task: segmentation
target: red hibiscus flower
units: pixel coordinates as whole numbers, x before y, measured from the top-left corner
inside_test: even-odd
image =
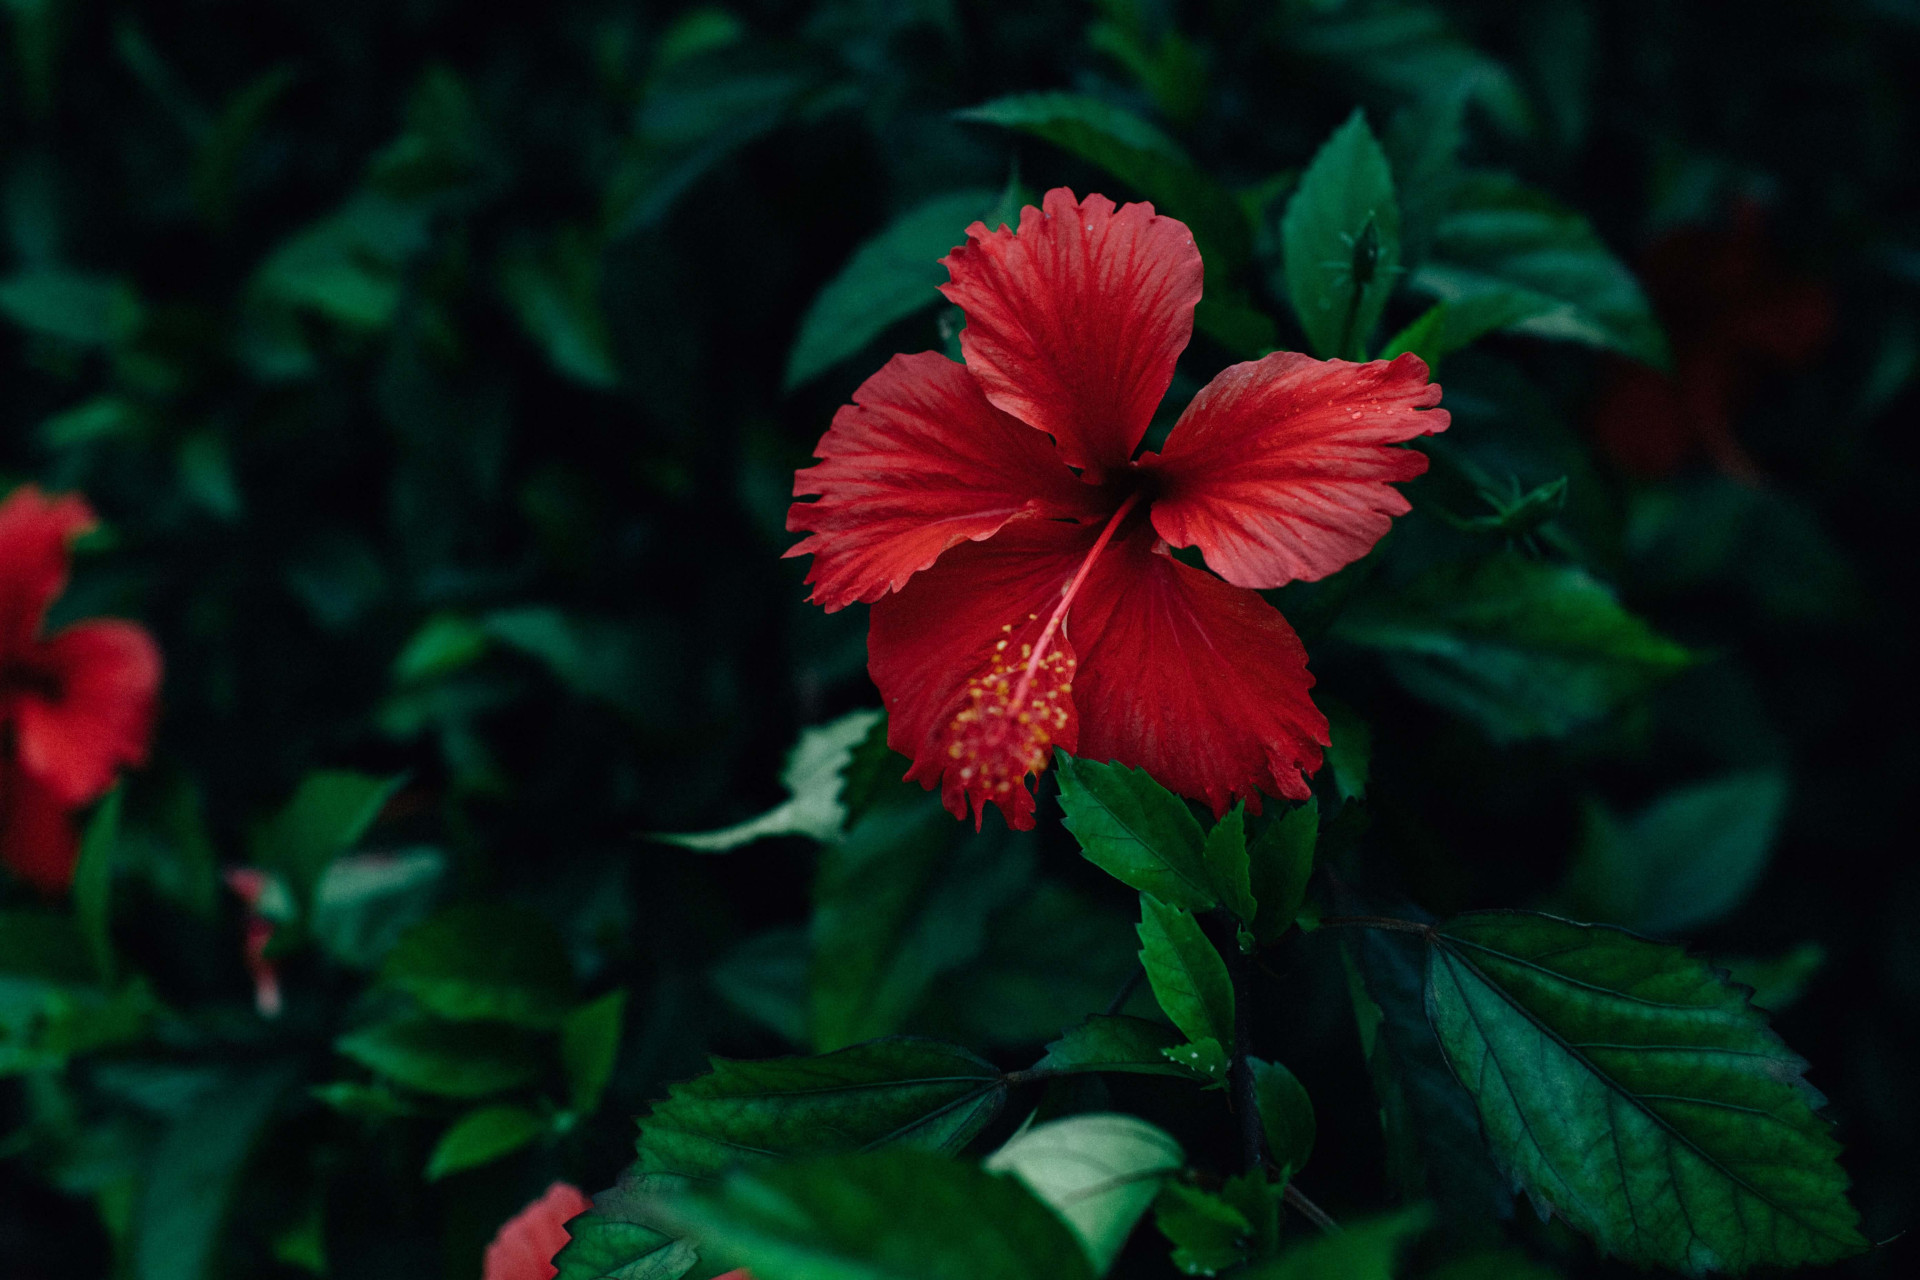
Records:
[[[484,1254],[483,1280],[550,1280],[558,1274],[551,1258],[570,1241],[565,1222],[591,1209],[591,1202],[578,1188],[563,1182],[554,1182],[545,1193],[501,1226]]]
[[[21,486],[0,503],[0,858],[14,873],[50,893],[69,886],[77,853],[70,812],[95,800],[111,786],[119,766],[144,762],[162,664],[149,633],[131,622],[92,619],[42,637],[44,614],[65,588],[71,541],[95,523],[88,505],[76,495],[49,499],[33,486]]]
[[[1596,439],[1625,472],[1649,478],[1667,476],[1702,452],[1724,473],[1752,483],[1761,473],[1734,433],[1733,420],[1759,385],[1758,376],[1769,367],[1790,368],[1804,364],[1823,347],[1835,321],[1832,295],[1822,284],[1788,275],[1775,260],[1768,245],[1761,206],[1749,201],[1735,207],[1731,228],[1689,227],[1673,233],[1651,248],[1643,264],[1643,279],[1674,344],[1674,370],[1671,376],[1641,364],[1619,364],[1593,418]]]
[[[1392,445],[1445,428],[1449,419],[1417,356],[1360,365],[1281,352],[1224,370],[1187,408],[1159,454],[1135,455],[1190,336],[1202,264],[1187,227],[1142,205],[1055,190],[1023,212],[1018,232],[975,224],[944,262],[952,277],[942,292],[966,313],[961,365],[933,352],[894,357],[838,413],[815,453],[821,463],[798,474],[788,528],[810,534],[787,553],[812,555],[812,599],[830,610],[871,602],[870,670],[889,710],[889,744],[915,761],[907,778],[935,787],[956,817],[994,802],[1015,828],[1031,828],[1035,801],[1025,779],[1043,770],[1054,747],[1135,766],[1220,813],[1238,796],[1257,811],[1261,791],[1303,800],[1328,738],[1300,641],[1258,590],[1325,577],[1365,554],[1409,504],[1391,485],[1423,473],[1426,457]],[[1171,547],[1198,547],[1211,573],[1174,558]]]

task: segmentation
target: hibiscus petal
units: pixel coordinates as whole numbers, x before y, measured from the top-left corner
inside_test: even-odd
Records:
[[[551,1260],[571,1239],[565,1222],[593,1208],[590,1200],[573,1185],[555,1181],[543,1195],[501,1226],[484,1254],[483,1280],[551,1280],[558,1272]]]
[[[814,584],[813,601],[832,611],[857,601],[876,602],[960,542],[989,538],[1011,519],[1023,516],[1071,516],[1087,513],[1091,489],[1078,481],[1046,438],[991,405],[965,367],[933,352],[897,356],[855,391],[853,404],[841,408],[815,453],[823,462],[796,475],[795,496],[821,495],[818,501],[792,505],[787,528],[811,534],[785,554],[815,556],[807,581]]]
[[[161,672],[161,654],[146,630],[132,623],[115,620],[94,620],[69,627],[35,648],[33,659],[61,688],[55,700],[36,693],[22,694],[17,701],[16,739],[19,763],[68,808],[87,803],[108,789],[118,766],[144,762]]]
[[[22,879],[48,894],[63,893],[71,884],[78,856],[77,839],[66,808],[54,795],[13,762],[0,757],[0,861]]]
[[[1388,446],[1446,429],[1450,415],[1436,408],[1442,388],[1428,381],[1428,367],[1414,354],[1363,365],[1288,352],[1227,368],[1197,395],[1169,436],[1164,452],[1142,458],[1141,466],[1159,477],[1151,520],[1170,545],[1199,547],[1209,567],[1235,586],[1263,588],[1325,577],[1366,554],[1410,504],[1392,485],[1424,473],[1428,459],[1418,452]]]
[[[1311,795],[1306,778],[1318,769],[1329,736],[1326,719],[1310,700],[1305,650],[1282,615],[1258,595],[1172,559],[1144,527],[1116,542],[1096,563],[1073,608],[1082,655],[1073,693],[1080,717],[1078,755],[1143,768],[1166,787],[1224,812],[1238,796],[1258,813],[1262,791],[1298,800]]]
[[[37,635],[47,608],[64,588],[68,572],[69,546],[74,538],[94,526],[94,516],[84,500],[74,494],[50,498],[33,485],[21,485],[0,502],[0,659],[30,644]]]
[[[1091,474],[1127,463],[1172,380],[1175,363],[1191,337],[1194,307],[1202,294],[1202,262],[1186,225],[1154,213],[1150,204],[1130,204],[1118,209],[1101,194],[1076,203],[1072,192],[1062,187],[1046,194],[1042,209],[1025,208],[1018,233],[977,223],[967,230],[968,241],[943,259],[953,279],[941,291],[967,314],[961,342],[966,363],[996,407],[1053,436],[1067,462]]]
[[[998,804],[1011,827],[1033,827],[1034,798],[1022,781],[1038,747],[1042,758],[1054,745],[1073,752],[1077,742],[1072,693],[1074,653],[1062,634],[1057,662],[1043,662],[1023,711],[1037,698],[1055,715],[1035,723],[1045,735],[1012,736],[989,742],[978,735],[978,721],[959,719],[981,702],[972,693],[1018,682],[1003,668],[1023,657],[1022,646],[1034,644],[1063,592],[1098,535],[1098,528],[1053,521],[1029,521],[1009,526],[991,541],[958,547],[900,591],[873,606],[869,640],[870,670],[889,714],[889,745],[915,762],[906,777],[930,789],[939,785],[949,811],[963,818],[971,801],[977,824],[988,801]]]

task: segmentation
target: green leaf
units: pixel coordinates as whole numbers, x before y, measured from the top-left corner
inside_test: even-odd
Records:
[[[536,910],[508,902],[472,902],[449,906],[407,932],[388,955],[381,971],[381,983],[406,992],[434,1013],[453,1020],[495,1020],[545,1029],[559,1025],[573,999],[573,973],[565,946],[555,926]]]
[[[1726,971],[1732,981],[1752,988],[1751,1001],[1756,1007],[1775,1012],[1783,1011],[1797,1001],[1813,978],[1826,963],[1827,950],[1818,943],[1800,943],[1783,955],[1772,957],[1715,957],[1715,963]]]
[[[1452,210],[1438,222],[1430,257],[1411,275],[1410,286],[1457,306],[1506,311],[1515,316],[1501,327],[1538,337],[1582,342],[1663,367],[1671,360],[1664,334],[1638,282],[1597,236],[1584,217],[1566,209],[1545,194],[1503,173],[1480,173],[1465,177],[1455,194]]]
[[[1348,1225],[1341,1233],[1321,1236],[1294,1247],[1268,1263],[1243,1273],[1243,1280],[1390,1280],[1400,1273],[1395,1260],[1408,1242],[1427,1228],[1433,1215],[1424,1205]]]
[[[386,1084],[368,1084],[352,1081],[338,1081],[315,1087],[309,1091],[317,1100],[342,1114],[368,1120],[380,1120],[418,1115],[420,1110],[417,1105],[395,1093]]]
[[[1180,146],[1159,130],[1128,111],[1090,96],[1061,92],[1046,92],[1007,96],[956,114],[959,119],[998,125],[1037,136],[1109,172],[1155,204],[1158,212],[1180,219],[1190,227],[1205,262],[1208,292],[1243,266],[1251,256],[1251,231],[1234,195],[1196,166]]]
[[[1082,1244],[1095,1274],[1104,1274],[1111,1266],[1137,1223],[1155,1200],[1164,1181],[1185,1164],[1182,1147],[1162,1130],[1132,1116],[1110,1113],[1086,1113],[1022,1130],[983,1163],[988,1172],[1011,1173],[1067,1223]]]
[[[542,1059],[535,1042],[525,1033],[503,1025],[465,1022],[447,1022],[412,1015],[377,1023],[344,1035],[335,1042],[337,1050],[372,1071],[404,1087],[432,1095],[454,1098],[478,1098],[531,1084],[541,1075]]]
[[[1290,203],[1281,227],[1288,294],[1313,352],[1324,358],[1362,359],[1399,273],[1399,216],[1390,165],[1358,108],[1316,153]]]
[[[1524,92],[1501,62],[1464,39],[1439,6],[1390,1],[1310,7],[1307,18],[1289,23],[1282,38],[1292,49],[1337,63],[1349,72],[1393,92],[1426,100],[1471,97],[1505,133],[1523,135],[1533,131],[1533,113]]]
[[[122,791],[117,785],[104,797],[89,820],[81,840],[72,885],[75,914],[101,982],[113,982],[115,961],[111,929],[112,887],[119,838]]]
[[[722,1264],[744,1266],[761,1280],[1091,1280],[1093,1273],[1073,1232],[1017,1179],[923,1152],[893,1151],[759,1166],[732,1174],[720,1188],[670,1201],[673,1220],[707,1245]]]
[[[453,1173],[486,1164],[512,1153],[531,1142],[546,1129],[546,1122],[536,1113],[526,1108],[512,1105],[498,1105],[478,1108],[463,1115],[442,1134],[429,1158],[425,1171],[427,1181],[437,1181]]]
[[[1154,994],[1169,1019],[1192,1041],[1214,1040],[1223,1047],[1234,1042],[1234,993],[1226,964],[1191,914],[1145,893],[1141,895],[1142,915],[1139,932],[1142,944],[1141,959]]]
[[[1523,912],[1488,912],[1455,917],[1431,934],[1426,998],[1429,1018],[1455,1072],[1474,1096],[1495,1162],[1543,1210],[1553,1209],[1611,1253],[1640,1265],[1698,1272],[1829,1263],[1865,1250],[1828,1124],[1815,1113],[1824,1100],[1803,1079],[1804,1062],[1784,1047],[1740,989],[1683,950],[1612,929]]]
[[[382,778],[346,771],[320,771],[306,776],[287,805],[256,833],[254,847],[255,863],[282,874],[302,904],[309,901],[322,875],[334,858],[356,845],[403,782],[403,777]]]
[[[336,858],[322,875],[314,895],[310,926],[315,940],[334,962],[356,969],[373,969],[388,955],[403,936],[428,915],[448,867],[445,855],[432,848],[416,848],[376,854],[356,854]]]
[[[1132,919],[1059,884],[1041,880],[1019,890],[990,917],[981,955],[941,977],[930,989],[915,1018],[932,1031],[963,1043],[1024,1047],[1057,1035],[1060,1028],[1084,1018],[1086,1009],[1103,1007],[1129,975],[1138,971],[1137,940]]]
[[[204,1280],[213,1274],[219,1235],[237,1177],[293,1076],[286,1067],[269,1067],[222,1081],[173,1119],[150,1150],[133,1209],[133,1275],[136,1280]]]
[[[54,268],[41,268],[0,279],[0,314],[22,327],[45,336],[84,346],[106,345],[130,338],[143,323],[144,307],[129,285],[112,278]]]
[[[705,852],[724,852],[766,838],[784,835],[801,835],[825,842],[839,839],[848,816],[842,800],[847,771],[855,752],[884,714],[877,709],[851,712],[831,722],[805,730],[788,757],[781,776],[790,798],[767,812],[745,822],[711,832],[653,835],[654,840]]]
[[[1279,1229],[1278,1208],[1284,1184],[1269,1182],[1264,1174],[1255,1172],[1227,1180],[1217,1195],[1177,1182],[1167,1184],[1155,1206],[1157,1228],[1176,1246],[1171,1257],[1176,1268],[1187,1275],[1212,1275],[1247,1261],[1258,1261],[1271,1255],[1277,1246]]]
[[[743,1014],[797,1045],[808,1043],[808,971],[811,961],[809,940],[803,928],[776,928],[749,938],[710,970],[709,980],[716,991]]]
[[[1179,1046],[1181,1037],[1164,1024],[1124,1015],[1093,1015],[1048,1045],[1046,1054],[1036,1065],[1034,1070],[1058,1072],[1114,1072],[1187,1077],[1192,1073],[1168,1059],[1166,1052]]]
[[[712,1060],[713,1072],[677,1086],[640,1123],[638,1173],[709,1177],[745,1158],[805,1156],[860,1151],[895,1143],[936,1151],[957,1151],[994,1117],[1005,1097],[1006,1084],[995,1066],[958,1047],[922,1039],[878,1040],[818,1057],[789,1057],[757,1061]]]
[[[557,1270],[556,1280],[677,1280],[694,1267],[699,1257],[697,1247],[660,1222],[655,1211],[656,1197],[683,1184],[678,1179],[639,1177],[624,1173],[615,1187],[595,1197],[592,1210],[567,1222],[568,1243],[552,1260]]]
[[[611,234],[621,238],[657,226],[696,183],[737,151],[778,128],[797,111],[834,105],[832,84],[823,85],[815,68],[792,61],[757,57],[766,46],[748,43],[739,50],[719,49],[720,56],[671,58],[651,80],[633,135],[607,182],[603,219]]]
[[[904,1030],[937,981],[981,954],[991,913],[1015,899],[1030,883],[1032,853],[1028,839],[999,833],[965,838],[934,798],[915,795],[874,809],[843,840],[824,849],[815,882],[809,990],[809,1026],[815,1049],[827,1050]]]
[[[1246,838],[1244,804],[1237,804],[1207,832],[1202,856],[1222,905],[1243,922],[1251,924],[1256,916],[1256,903],[1251,889],[1249,855]]]
[[[1293,924],[1303,904],[1314,865],[1319,828],[1318,802],[1311,799],[1303,805],[1271,818],[1249,849],[1250,880],[1259,906],[1253,929],[1256,940],[1264,946],[1278,940]]]
[[[939,260],[965,240],[966,228],[993,212],[999,193],[986,189],[970,189],[937,196],[906,212],[860,246],[842,270],[819,292],[804,316],[786,368],[785,387],[794,389],[859,351],[891,325],[942,301],[936,287],[947,279]]]
[[[529,606],[495,611],[484,618],[481,625],[492,639],[544,665],[560,683],[579,695],[638,719],[657,714],[663,691],[650,665],[645,636],[629,625],[602,618],[574,615],[552,607]]]
[[[571,1109],[581,1115],[591,1114],[596,1108],[614,1070],[623,1029],[626,994],[625,989],[616,989],[567,1013],[561,1024],[561,1061],[569,1084]]]
[[[1442,358],[1467,347],[1488,334],[1517,325],[1541,315],[1541,303],[1530,291],[1511,290],[1491,290],[1436,303],[1387,342],[1380,352],[1380,359],[1392,359],[1410,350],[1428,365],[1430,373],[1436,371]]]
[[[1595,919],[1654,934],[1671,935],[1719,921],[1740,903],[1764,871],[1786,806],[1788,787],[1783,769],[1766,769],[1734,773],[1671,791],[1630,821],[1621,819],[1596,802],[1588,806],[1582,849],[1568,880],[1575,911]]]
[[[1204,1038],[1162,1050],[1166,1060],[1183,1068],[1187,1074],[1210,1082],[1210,1086],[1224,1085],[1229,1065],[1227,1051],[1220,1041],[1212,1037]]]
[[[484,655],[490,643],[485,627],[463,614],[445,612],[432,615],[423,622],[394,660],[393,677],[398,684],[422,683],[467,667]]]
[[[1431,1199],[1445,1221],[1461,1224],[1462,1231],[1492,1232],[1513,1215],[1513,1189],[1489,1159],[1474,1101],[1454,1075],[1428,1023],[1425,1006],[1426,948],[1423,938],[1409,933],[1367,930],[1347,935],[1349,971],[1365,1051],[1379,1101],[1386,1145],[1388,1184],[1409,1201]],[[1342,896],[1342,909],[1375,910],[1384,905]]]
[[[1175,1247],[1171,1257],[1176,1268],[1186,1275],[1212,1275],[1241,1263],[1246,1258],[1255,1228],[1243,1212],[1223,1198],[1177,1182],[1167,1183],[1155,1206],[1157,1227]]]
[[[1558,1280],[1559,1273],[1515,1250],[1477,1252],[1450,1260],[1431,1273],[1431,1280]]]
[[[1432,571],[1392,598],[1353,605],[1334,627],[1338,638],[1383,653],[1392,674],[1415,695],[1476,721],[1496,742],[1562,735],[1599,718],[1695,660],[1689,651],[1662,637],[1620,606],[1610,590],[1574,566],[1548,564],[1505,552],[1474,566],[1446,565]]]
[[[1310,1098],[1296,1077],[1284,1065],[1250,1057],[1257,1103],[1271,1158],[1292,1176],[1304,1167],[1313,1149],[1316,1133],[1315,1115]]]
[[[1331,698],[1321,698],[1319,702],[1328,718],[1331,742],[1325,753],[1325,763],[1331,771],[1335,791],[1342,802],[1364,799],[1369,778],[1372,749],[1372,735],[1369,725],[1350,706]]]
[[[576,227],[563,227],[543,249],[523,244],[507,254],[500,267],[500,285],[527,334],[542,346],[555,370],[587,386],[603,390],[616,387],[621,377],[598,293],[604,272],[600,246],[591,235]]]
[[[1060,799],[1067,829],[1073,833],[1087,859],[1130,887],[1151,893],[1166,903],[1194,910],[1206,910],[1218,904],[1219,898],[1205,851],[1206,837],[1185,801],[1156,782],[1143,770],[1079,759],[1056,751],[1054,759],[1060,782]]]

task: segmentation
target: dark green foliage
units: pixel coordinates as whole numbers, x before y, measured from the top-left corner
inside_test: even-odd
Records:
[[[1311,1100],[1297,1078],[1283,1064],[1251,1059],[1254,1088],[1267,1145],[1268,1159],[1292,1175],[1305,1166],[1314,1146],[1316,1123]]]
[[[1543,1209],[1557,1212],[1619,1257],[1694,1273],[1832,1261],[1865,1249],[1828,1124],[1815,1113],[1825,1100],[1801,1078],[1805,1063],[1782,1045],[1742,991],[1678,948],[1649,942],[1622,931],[1511,911],[1457,917],[1432,933],[1427,1012],[1455,1070],[1476,1100],[1495,1160]]]
[[[759,1280],[974,1276],[1603,1280],[1635,1261],[1707,1269],[1835,1257],[1911,1224],[1915,880],[1907,840],[1915,467],[1904,423],[1920,362],[1914,5],[1302,0],[1263,4],[700,3],[123,5],[17,0],[0,10],[0,483],[83,493],[99,514],[47,626],[122,616],[154,632],[166,667],[151,758],[72,819],[80,855],[71,894],[46,896],[0,869],[0,1272],[149,1279],[474,1276],[498,1226],[557,1179],[599,1194],[559,1260],[563,1280],[702,1280],[746,1260]],[[1217,819],[1125,764],[1059,756],[1039,778],[1035,832],[956,822],[912,783],[865,669],[868,609],[810,606],[786,511],[835,411],[896,352],[961,350],[939,256],[1059,187],[1154,205],[1192,230],[1206,269],[1194,330],[1144,450],[1224,366],[1276,350],[1427,360],[1452,418],[1379,546],[1333,576],[1263,593],[1300,635],[1331,738],[1308,800],[1250,796]],[[1757,1009],[1816,1064],[1860,1199],[1856,1226],[1816,1099]],[[1704,959],[1602,928],[1455,912],[1487,905],[1534,906],[1697,944]],[[13,833],[16,730],[0,653],[0,838]],[[1817,1273],[1903,1274],[1898,1241]],[[1682,1031],[1711,1041],[1672,1083],[1668,1049]],[[1164,747],[1203,760],[1210,744],[1168,722]],[[1067,624],[1084,660],[1100,627],[1078,606]],[[1772,1209],[1713,1171],[1715,1159],[1787,1206]],[[1687,1010],[1621,998],[1668,983]],[[1131,676],[1151,695],[1173,651]],[[1516,1213],[1516,1181],[1556,1218]],[[1308,1200],[1347,1228],[1321,1240]]]
[[[1073,833],[1087,859],[1125,884],[1154,895],[1170,905],[1201,911],[1217,905],[1220,894],[1209,859],[1207,837],[1183,801],[1140,770],[1113,764],[1076,760],[1062,754],[1057,765],[1061,782],[1060,800],[1067,829]]]
[[[1323,358],[1361,359],[1371,347],[1370,339],[1400,274],[1400,218],[1388,161],[1359,110],[1323,145],[1305,171],[1281,225],[1285,273],[1289,296],[1312,353]]]
[[[1338,626],[1342,638],[1384,654],[1394,675],[1414,694],[1475,720],[1492,738],[1503,740],[1562,735],[1605,714],[1695,660],[1691,654],[1624,610],[1605,586],[1581,570],[1503,554],[1469,568],[1449,567],[1433,572],[1391,600],[1350,610]]]
[[[1014,1177],[989,1174],[973,1166],[918,1152],[899,1151],[794,1162],[735,1173],[718,1187],[662,1206],[679,1226],[709,1241],[726,1262],[744,1264],[764,1280],[1090,1280],[1093,1273],[1069,1229]]]
[[[432,1012],[449,1019],[494,1019],[519,1025],[550,1028],[559,1025],[573,994],[572,970],[557,930],[537,912],[502,903],[467,903],[450,907],[410,930],[388,954],[381,971],[381,983],[407,993]]]
[[[711,1073],[676,1087],[641,1120],[637,1173],[709,1177],[746,1158],[861,1151],[893,1143],[940,1151],[957,1150],[992,1119],[1002,1103],[1006,1087],[997,1068],[961,1048],[928,1040],[895,1039],[876,1041],[814,1058],[793,1057],[751,1062],[714,1061]]]

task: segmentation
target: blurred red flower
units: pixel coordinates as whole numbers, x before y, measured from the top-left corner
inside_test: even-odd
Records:
[[[591,1208],[591,1202],[578,1188],[564,1182],[554,1182],[544,1194],[502,1225],[485,1252],[483,1280],[551,1280],[558,1272],[551,1259],[570,1241],[564,1223]]]
[[[788,527],[810,534],[787,553],[812,555],[813,600],[830,610],[871,602],[870,669],[889,713],[889,744],[915,761],[907,778],[936,786],[956,817],[995,802],[1013,827],[1031,828],[1035,801],[1024,779],[1044,769],[1054,747],[1144,768],[1168,787],[1222,811],[1238,796],[1257,811],[1261,791],[1303,799],[1328,739],[1299,639],[1257,590],[1324,577],[1365,554],[1409,504],[1391,485],[1424,472],[1424,454],[1388,446],[1446,428],[1449,417],[1417,356],[1357,365],[1282,352],[1228,368],[1193,399],[1160,452],[1134,457],[1190,337],[1203,268],[1187,226],[1151,209],[1057,189],[1023,212],[1018,232],[975,224],[947,259],[946,296],[966,313],[961,365],[933,352],[897,356],[859,388],[817,447],[820,464],[799,473]],[[1198,546],[1212,573],[1175,559],[1169,546]]]
[[[0,858],[13,872],[47,892],[62,892],[71,882],[77,851],[70,814],[109,790],[119,767],[145,762],[161,669],[161,654],[146,630],[131,622],[99,619],[74,624],[49,636],[41,635],[47,610],[65,588],[72,540],[94,526],[93,513],[79,496],[49,497],[29,484],[15,489],[0,505]]]
[[[1761,206],[1745,200],[1734,208],[1731,227],[1689,227],[1668,235],[1648,252],[1641,268],[1644,282],[1673,345],[1674,369],[1671,376],[1641,364],[1620,362],[1601,397],[1594,419],[1595,438],[1624,471],[1651,479],[1671,474],[1702,452],[1723,472],[1749,482],[1759,479],[1758,468],[1734,435],[1733,420],[1757,387],[1756,376],[1770,367],[1793,368],[1810,360],[1824,345],[1834,324],[1834,300],[1823,284],[1791,276],[1776,262],[1767,240]]]

